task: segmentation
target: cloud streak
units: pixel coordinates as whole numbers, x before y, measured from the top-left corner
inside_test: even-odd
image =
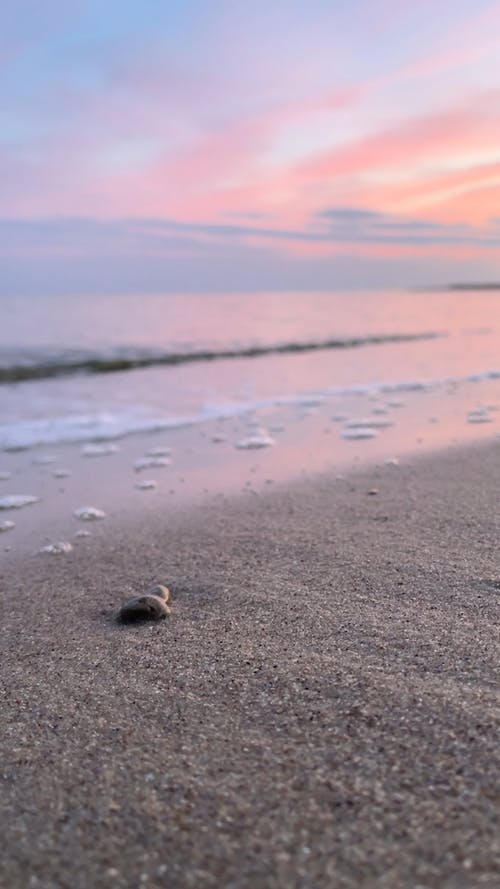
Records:
[[[62,281],[81,256],[93,259],[109,285],[112,263],[131,255],[138,264],[171,258],[192,282],[189,262],[193,257],[231,269],[237,254],[246,275],[257,254],[272,279],[284,256],[308,266],[312,288],[326,258],[355,256],[351,275],[355,282],[360,258],[387,260],[404,255],[422,263],[441,248],[451,258],[461,248],[476,260],[498,265],[498,225],[490,220],[498,213],[500,194],[500,6],[490,0],[436,0],[413,4],[382,0],[361,0],[353,5],[297,0],[240,4],[202,0],[174,0],[160,9],[152,0],[138,6],[50,0],[42,5],[23,0],[6,15],[0,45],[0,102],[5,113],[0,145],[3,179],[0,257],[11,265],[36,256],[41,276],[45,259],[53,280],[59,257]]]

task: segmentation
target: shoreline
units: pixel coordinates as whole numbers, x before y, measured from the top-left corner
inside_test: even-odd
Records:
[[[157,514],[176,513],[179,508],[241,493],[260,497],[271,487],[290,484],[328,472],[344,475],[363,466],[412,463],[420,454],[439,453],[469,445],[496,441],[500,421],[499,380],[461,385],[459,392],[451,383],[447,390],[415,390],[383,398],[362,391],[338,400],[312,394],[304,396],[301,403],[268,405],[264,408],[168,430],[139,433],[110,441],[93,441],[40,446],[22,450],[0,452],[0,498],[19,495],[34,497],[38,501],[24,508],[0,510],[0,519],[16,523],[14,529],[0,535],[0,561],[11,551],[27,557],[59,541],[91,550],[91,540],[76,536],[78,531],[87,531],[98,540],[120,524],[124,515],[137,515],[141,521],[155,523]],[[75,519],[75,511],[88,504],[107,514],[103,522],[81,523]],[[136,463],[155,453],[160,455],[159,464],[137,470]],[[83,456],[86,448],[105,450],[103,456]],[[254,438],[273,445],[255,448],[250,446]]]
[[[419,884],[434,889],[496,887],[498,879],[498,638],[500,446],[494,443],[414,459],[399,466],[369,465],[338,480],[332,473],[284,485],[259,496],[223,497],[162,514],[147,522],[131,512],[69,558],[8,555],[0,572],[4,614],[3,836],[5,852],[0,874],[8,887],[216,887],[394,887]],[[156,582],[165,582],[173,592],[172,616],[163,624],[119,627],[113,618],[122,600]]]

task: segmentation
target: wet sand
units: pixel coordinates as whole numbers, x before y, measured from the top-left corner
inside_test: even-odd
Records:
[[[340,480],[329,474],[270,491],[148,513],[148,522],[137,521],[130,511],[85,547],[59,557],[4,555],[0,575],[3,621],[2,761],[0,885],[14,889],[129,887],[305,887],[405,887],[443,889],[497,886],[500,880],[498,682],[499,511],[500,447],[497,443],[409,461],[402,466],[371,466]],[[119,626],[113,617],[122,600],[161,581],[173,592],[172,616],[160,624]]]

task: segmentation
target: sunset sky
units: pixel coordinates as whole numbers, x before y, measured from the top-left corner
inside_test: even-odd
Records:
[[[438,284],[456,280],[500,280],[500,3],[487,0],[190,0],[20,0],[3,5],[0,38],[0,161],[0,293],[196,290],[307,289]]]

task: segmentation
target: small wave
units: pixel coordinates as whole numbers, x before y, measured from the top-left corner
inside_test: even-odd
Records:
[[[350,348],[433,339],[445,336],[445,332],[427,332],[383,334],[319,340],[290,341],[267,344],[252,343],[223,347],[192,347],[161,351],[127,347],[101,351],[66,350],[58,351],[3,351],[0,355],[0,383],[6,383],[79,374],[96,374],[132,370],[158,365],[176,365],[186,363],[214,361],[227,359],[250,358],[274,354],[291,354],[312,351]]]
[[[24,450],[36,446],[103,441],[111,441],[135,434],[170,430],[205,423],[210,420],[235,418],[278,406],[295,406],[299,408],[311,404],[319,405],[340,397],[380,395],[403,392],[424,392],[452,384],[477,383],[500,379],[500,370],[491,369],[460,377],[447,377],[424,380],[411,380],[392,382],[374,382],[367,384],[354,384],[342,387],[333,387],[314,392],[280,396],[245,402],[214,404],[206,404],[200,413],[183,416],[152,416],[146,408],[134,405],[125,410],[83,415],[69,415],[45,419],[27,419],[9,424],[0,425],[0,451]],[[371,426],[386,425],[383,421],[369,421]],[[347,416],[339,414],[333,419],[348,420]]]

